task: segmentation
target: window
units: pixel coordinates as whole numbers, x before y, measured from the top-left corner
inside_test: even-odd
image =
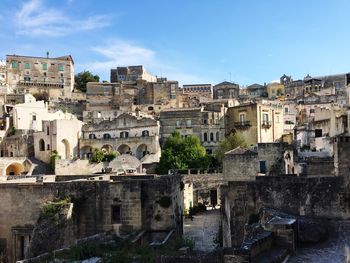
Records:
[[[29,63],[25,63],[25,69],[30,69],[30,64]]]
[[[111,222],[112,224],[116,224],[121,223],[121,206],[119,205],[113,205],[111,208]]]
[[[219,141],[220,140],[220,136],[219,132],[216,132],[216,141]]]
[[[50,129],[51,128],[47,127],[47,135],[50,135]]]
[[[178,120],[176,122],[176,127],[179,128],[181,127],[181,122],[182,121]]]
[[[206,131],[203,135],[203,141],[206,141],[204,142],[208,141],[208,137]]]
[[[24,81],[30,81],[30,77],[29,76],[25,76],[24,79]]]
[[[186,120],[186,127],[191,128],[192,126],[191,120]]]
[[[103,138],[106,139],[110,139],[111,137],[112,136],[108,133],[104,133],[106,134],[103,134]]]
[[[310,109],[310,114],[313,113],[315,113],[315,109]]]
[[[12,68],[14,69],[18,68],[18,62],[16,61],[12,61]]]
[[[129,137],[129,133],[125,131],[120,133],[120,138],[128,138]]]
[[[267,171],[266,165],[266,161],[260,161],[260,173],[264,173],[264,175]]]
[[[45,151],[45,143],[43,139],[40,139],[39,142],[39,150],[41,151]]]
[[[322,137],[322,129],[315,129],[315,138]]]
[[[36,115],[32,115],[32,120],[35,121],[36,121]]]
[[[89,134],[89,139],[96,139],[96,135],[94,134]]]
[[[263,124],[268,124],[269,122],[269,117],[268,113],[263,113]]]
[[[59,66],[58,64],[58,70],[60,71],[64,71],[64,65],[60,64]]]
[[[240,123],[244,123],[246,120],[246,114],[242,113],[244,114],[240,114],[239,117]]]
[[[47,150],[50,150],[50,144],[47,144]]]
[[[210,133],[210,141],[214,141],[214,134],[212,133]]]
[[[142,137],[148,137],[149,135],[149,131],[148,130],[144,130],[143,132],[142,130]]]
[[[289,108],[287,107],[284,108],[286,114],[287,113],[289,112]]]
[[[42,66],[42,70],[47,70],[47,63],[43,63]]]

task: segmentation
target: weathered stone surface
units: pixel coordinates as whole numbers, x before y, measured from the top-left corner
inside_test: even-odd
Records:
[[[321,222],[317,222],[316,220],[304,218],[299,218],[298,223],[299,221],[299,228],[298,237],[301,242],[310,243],[318,243],[318,242],[326,240],[328,237],[328,230],[326,225]]]

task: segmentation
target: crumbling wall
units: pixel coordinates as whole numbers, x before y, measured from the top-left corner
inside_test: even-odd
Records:
[[[225,228],[223,232],[225,236],[223,240],[225,246],[231,246],[238,245],[242,242],[244,235],[244,226],[248,221],[250,216],[257,214],[262,207],[268,207],[280,209],[288,213],[292,214],[323,218],[346,219],[350,217],[350,192],[345,180],[340,177],[314,177],[310,178],[304,177],[283,176],[275,177],[257,177],[256,182],[229,182],[228,186],[224,186],[222,190],[224,193],[224,204],[223,225]]]

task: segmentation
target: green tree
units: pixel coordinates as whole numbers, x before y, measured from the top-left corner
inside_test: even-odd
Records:
[[[53,171],[55,170],[55,164],[56,160],[62,159],[61,158],[61,157],[56,150],[53,150],[50,156],[50,165]]]
[[[222,163],[224,156],[225,152],[229,151],[236,148],[240,146],[242,147],[246,147],[248,146],[246,142],[245,141],[244,137],[240,134],[236,132],[234,132],[232,133],[221,141],[219,147],[219,149],[215,152],[215,156],[219,165],[222,165]]]
[[[105,153],[100,149],[94,149],[94,151],[92,155],[91,162],[98,163],[102,162],[103,160],[104,162],[105,157]]]
[[[166,141],[162,150],[162,155],[159,163],[157,167],[157,174],[167,174],[169,169],[186,169],[193,168],[204,169],[208,168],[210,162],[210,158],[206,154],[205,148],[201,144],[199,138],[194,136],[188,136],[185,138],[181,138],[179,131],[175,131]]]
[[[84,71],[82,72],[81,72],[76,75],[75,76],[75,83],[74,85],[75,89],[79,90],[83,92],[86,92],[87,87],[86,86],[87,83],[90,82],[99,82],[100,78],[98,75],[94,75],[89,71]]]

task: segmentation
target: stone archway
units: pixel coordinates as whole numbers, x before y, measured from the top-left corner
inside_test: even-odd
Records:
[[[101,149],[103,152],[108,154],[113,152],[113,147],[111,145],[105,144],[107,145],[103,145]]]
[[[25,170],[23,164],[15,162],[16,163],[13,163],[9,164],[6,168],[6,176],[14,176],[21,175],[24,171]]]
[[[61,142],[63,145],[63,150],[61,158],[64,159],[70,159],[71,155],[70,150],[70,145],[67,139],[63,139]]]
[[[123,144],[119,146],[117,150],[121,155],[124,154],[130,154],[132,155],[131,149],[128,145],[124,144]]]
[[[142,144],[138,146],[136,152],[136,156],[139,160],[141,159],[146,155],[150,153],[147,145],[146,144]]]
[[[90,145],[86,145],[82,147],[80,151],[80,158],[83,159],[90,159],[92,156],[93,149]]]

